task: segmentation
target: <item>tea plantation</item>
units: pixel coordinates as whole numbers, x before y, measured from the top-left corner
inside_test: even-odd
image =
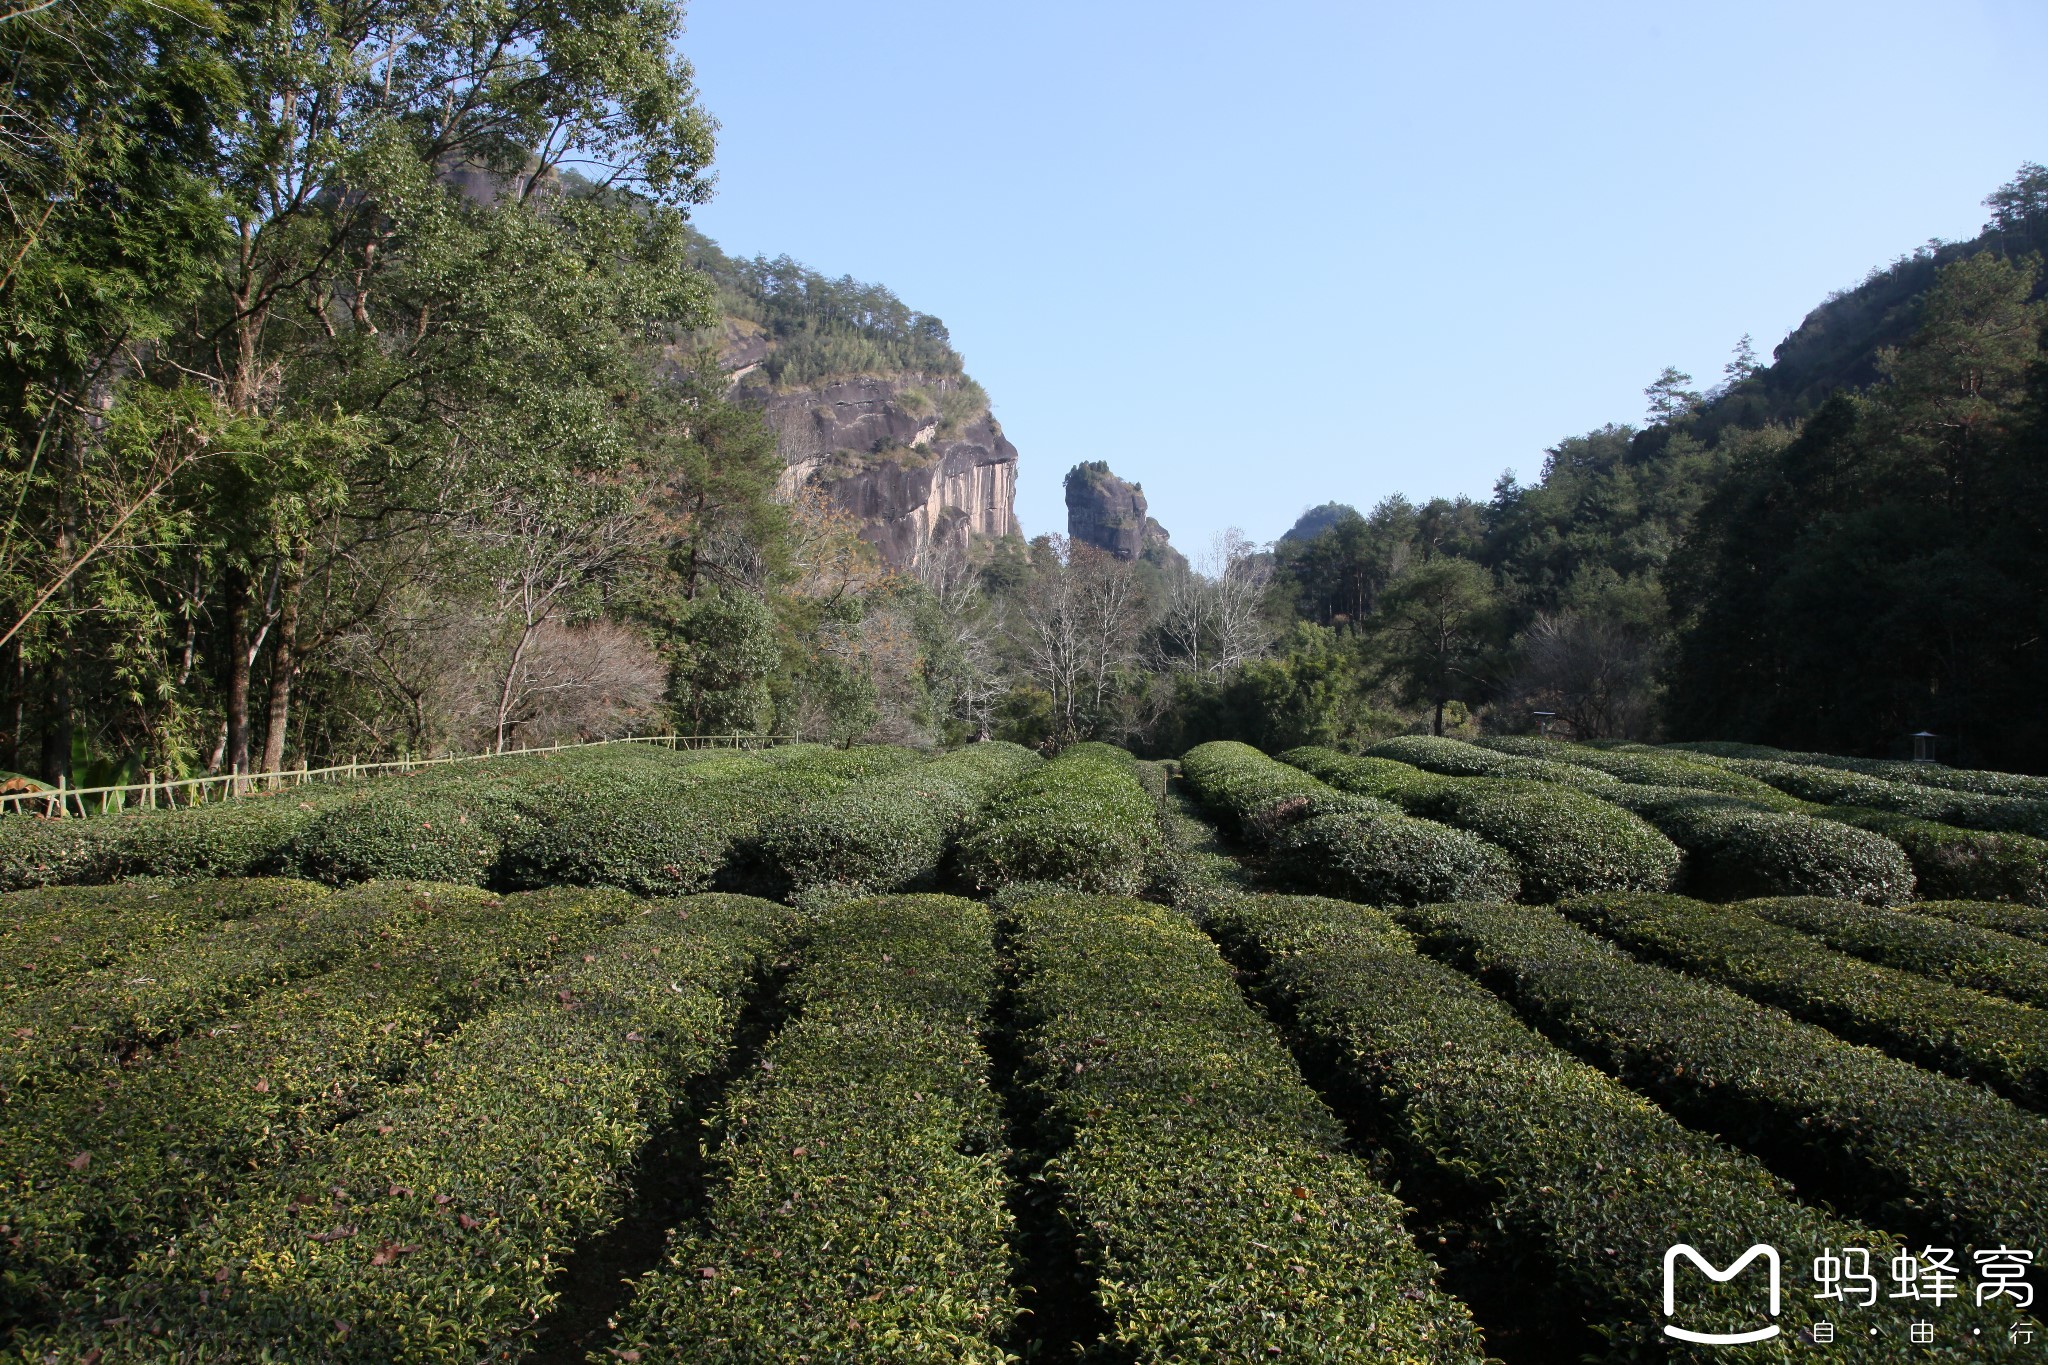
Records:
[[[2014,1361],[2048,1359],[2035,1258],[2048,1251],[2048,780],[1724,745],[1648,746],[1401,737],[1360,753],[1208,743],[1165,765],[1090,743],[1050,756],[995,742],[935,755],[886,746],[685,753],[629,745],[508,758],[188,810],[0,822],[0,1361],[31,1362],[1089,1362]],[[1717,1280],[1668,1255],[1680,1243],[1722,1268],[1764,1243],[1779,1263]]]

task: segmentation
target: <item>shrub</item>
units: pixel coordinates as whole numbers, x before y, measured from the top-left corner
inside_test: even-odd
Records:
[[[45,886],[100,882],[112,876],[115,822],[113,818],[58,819],[22,813],[0,815],[0,892]]]
[[[1685,883],[1690,893],[1714,899],[1742,899],[1766,895],[1817,895],[1886,905],[1910,898],[1914,885],[1914,873],[1903,849],[1881,835],[1797,814],[1756,809],[1741,799],[1679,792],[1674,788],[1639,788],[1602,794],[1649,821],[1686,853]]]
[[[1568,902],[1560,908],[1573,919],[1654,960],[1707,977],[1841,1035],[1951,1075],[1982,1082],[2029,1108],[2048,1100],[2048,1016],[2006,1000],[1860,960],[1732,906],[1711,906],[1673,896],[1608,896]]]
[[[1230,968],[1198,930],[1173,913],[1139,902],[1068,895],[1023,904],[1006,919],[1017,965],[1016,1003],[1023,1065],[1045,1107],[1040,1140],[1071,1132],[1071,1140],[1046,1167],[1110,1325],[1106,1337],[1122,1358],[1139,1360],[1470,1361],[1480,1360],[1479,1342],[1464,1307],[1435,1287],[1435,1267],[1405,1235],[1402,1207],[1347,1150],[1343,1131],[1302,1080],[1284,1046],[1242,999]]]
[[[1608,772],[1574,763],[1553,761],[1547,759],[1511,756],[1503,759],[1488,775],[1493,777],[1551,782],[1599,793],[1611,786],[1619,784],[1621,780]]]
[[[1779,760],[1787,758],[1789,752],[1768,746],[1729,741],[1668,742],[1658,747],[1666,750],[1712,758]]]
[[[0,1221],[13,1231],[0,1245],[0,1318],[48,1309],[51,1297],[123,1267],[142,1247],[160,1242],[228,1195],[235,1182],[293,1157],[299,1146],[377,1101],[386,1085],[434,1055],[445,1034],[554,958],[623,918],[634,904],[619,893],[549,892],[500,899],[472,888],[381,883],[335,893],[321,902],[322,921],[342,933],[350,913],[379,921],[376,945],[326,973],[272,989],[235,1014],[229,1026],[193,1032],[172,1053],[151,1053],[50,1088],[31,1105],[0,1111]]]
[[[1336,750],[1317,746],[1305,746],[1288,751],[1280,756],[1280,761],[1309,773],[1333,788],[1356,795],[1399,801],[1415,792],[1436,790],[1444,786],[1444,777],[1392,759],[1347,755]]]
[[[761,858],[775,889],[786,897],[823,893],[841,897],[928,885],[937,874],[954,839],[1003,785],[1041,762],[1036,754],[1016,744],[981,742],[928,761],[854,783],[812,803],[791,818],[777,821],[761,841]]]
[[[1626,783],[1711,791],[1741,796],[1769,805],[1784,807],[1782,795],[1765,782],[1729,770],[1726,766],[1639,747],[1624,749],[1598,749],[1578,744],[1557,744],[1551,758],[1587,766],[1609,774]]]
[[[1787,762],[1730,759],[1718,761],[1806,801],[1876,810],[1983,831],[2018,833],[2048,839],[2048,800],[1944,790],[1832,768]]]
[[[1474,745],[1498,754],[1526,758],[1559,761],[1559,752],[1572,747],[1564,742],[1536,736],[1520,735],[1484,736],[1474,741]]]
[[[556,1296],[563,1252],[613,1227],[631,1196],[634,1165],[688,1082],[716,1068],[725,1051],[749,976],[772,950],[790,912],[766,902],[707,896],[633,919],[447,1040],[430,1071],[379,1095],[339,1128],[308,1136],[296,1162],[254,1173],[185,1238],[145,1253],[129,1274],[101,1288],[108,1301],[147,1306],[132,1316],[90,1310],[86,1294],[76,1296],[77,1312],[36,1342],[75,1360],[102,1349],[109,1359],[250,1358],[374,1365],[392,1361],[471,1361],[529,1347],[532,1324]]]
[[[793,755],[769,750],[775,757],[744,755],[716,765],[698,765],[660,780],[620,783],[604,778],[564,783],[537,802],[506,850],[499,876],[510,886],[611,885],[644,895],[683,895],[706,891],[716,883],[751,887],[762,879],[752,862],[752,844],[770,820],[794,820],[812,802],[842,790],[847,784],[920,761],[910,750],[879,746],[871,750],[810,749]]]
[[[1936,764],[1894,760],[1867,760],[1868,766],[1855,769],[1893,780],[1936,789],[1980,795],[2040,800],[2048,798],[2048,778],[1987,770],[1955,769]]]
[[[1168,765],[1162,762],[1142,760],[1133,763],[1133,773],[1142,788],[1155,799],[1165,797],[1169,778]]]
[[[410,917],[409,906],[368,906],[295,892],[300,883],[281,883],[275,895],[243,900],[244,912],[182,934],[154,935],[108,948],[95,968],[72,972],[39,988],[9,993],[6,1004],[7,1033],[0,1041],[0,1103],[17,1103],[24,1093],[73,1073],[96,1071],[174,1039],[277,986],[323,972],[375,943],[396,917]]]
[[[1661,890],[1671,886],[1680,868],[1680,850],[1654,828],[1618,807],[1571,788],[1531,782],[1479,778],[1454,780],[1408,801],[1414,812],[1468,830],[1505,850],[1515,862],[1524,897],[1541,902],[1598,890]]]
[[[324,813],[308,825],[294,843],[291,859],[305,875],[334,885],[376,879],[413,880],[478,885],[487,880],[498,858],[501,842],[480,803],[434,793],[388,787],[367,792]]]
[[[1275,868],[1292,883],[1334,896],[1374,904],[1412,904],[1448,900],[1513,900],[1520,885],[1513,861],[1501,849],[1466,832],[1399,814],[1342,813],[1322,816],[1290,828],[1275,848]]]
[[[1122,750],[1098,743],[1072,746],[1049,763],[1016,779],[996,793],[960,842],[954,859],[964,881],[983,892],[1014,882],[1043,881],[1098,894],[1137,895],[1145,889],[1159,846],[1156,799],[1140,785],[1134,761]]]
[[[1193,801],[1175,788],[1157,806],[1159,841],[1151,876],[1153,894],[1184,912],[1196,914],[1209,899],[1248,887],[1251,878],[1235,857],[1230,856],[1213,825],[1201,818]]]
[[[0,895],[0,993],[10,1002],[211,926],[318,899],[327,888],[300,881],[252,879],[172,886],[161,883],[35,889]]]
[[[731,1362],[918,1358],[993,1365],[1012,1359],[998,1345],[1018,1310],[1010,1281],[1000,1124],[978,1035],[997,981],[988,909],[947,896],[862,900],[835,910],[808,947],[791,986],[799,1016],[770,1042],[763,1063],[722,1107],[723,1143],[713,1157],[718,1194],[703,1223],[679,1236],[622,1315],[618,1346],[644,1360]]]
[[[291,870],[295,843],[319,817],[321,810],[341,804],[342,793],[329,789],[303,794],[292,792],[243,797],[213,805],[115,817],[110,840],[110,877],[154,876],[176,878],[257,876]]]
[[[1509,1241],[1500,1254],[1552,1270],[1572,1315],[1586,1320],[1614,1361],[1666,1359],[1661,1327],[1662,1257],[1673,1241],[1688,1241],[1722,1264],[1757,1241],[1783,1248],[1866,1246],[1879,1261],[1900,1248],[1895,1238],[1809,1208],[1757,1161],[1685,1126],[1620,1084],[1561,1051],[1522,1024],[1498,998],[1451,968],[1421,957],[1384,914],[1364,907],[1277,897],[1242,897],[1220,906],[1210,923],[1266,994],[1293,1020],[1293,1031],[1361,1125],[1392,1148],[1404,1177],[1448,1190],[1445,1198]],[[1875,1342],[1847,1335],[1832,1348],[1845,1362],[1891,1363],[1915,1308],[1881,1300],[1858,1320],[1882,1325],[1886,1338]],[[1747,1291],[1695,1280],[1688,1287],[1702,1322],[1748,1321],[1754,1310]],[[1803,1294],[1788,1294],[1780,1320],[1788,1337],[1829,1313]],[[2000,1321],[1963,1301],[1946,1322],[2003,1332]]]
[[[1725,742],[1701,742],[1664,745],[1668,748],[1724,759],[1758,760],[1837,770],[1931,788],[1982,795],[2048,799],[2048,778],[1986,770],[1961,770],[1934,763],[1855,758],[1817,753],[1788,751],[1764,746]]]
[[[1678,1118],[1742,1145],[1838,1205],[1918,1238],[2034,1245],[2048,1204],[2048,1126],[1985,1091],[1852,1044],[1723,988],[1638,962],[1547,911],[1447,904],[1405,912],[1399,917],[1431,952],[1475,973],[1547,1033],[1671,1108]],[[1906,918],[1889,911],[1844,908],[1848,916]],[[1785,906],[1826,906],[1826,902],[1800,901]]]
[[[1875,963],[1987,991],[2036,1007],[2048,1006],[2048,947],[1993,930],[1890,910],[1872,909],[1819,898],[1756,899],[1739,905],[1740,910],[1805,934],[1834,949]]]
[[[1192,748],[1182,759],[1182,776],[1194,796],[1231,834],[1262,847],[1289,824],[1339,811],[1389,811],[1394,808],[1373,799],[1335,790],[1299,769],[1271,759],[1250,746],[1231,741],[1215,741]]]
[[[2017,833],[1971,830],[1887,812],[1840,806],[1820,808],[1816,815],[1880,834],[1899,845],[1912,863],[1918,894],[1933,899],[2012,901],[2048,907],[2048,841]]]
[[[1901,907],[1908,912],[1993,931],[2042,943],[2048,943],[2048,911],[2037,907],[2001,903],[1954,900],[1929,900]]]
[[[1458,740],[1424,735],[1404,735],[1380,741],[1367,749],[1365,756],[1404,763],[1416,768],[1449,776],[1487,776],[1504,761],[1500,755]]]
[[[1730,759],[1721,764],[1739,775],[1751,777],[1802,800],[1824,804],[1851,804],[1926,816],[1949,809],[1953,800],[1931,792],[1922,792],[1877,778],[1840,770],[1770,760]]]

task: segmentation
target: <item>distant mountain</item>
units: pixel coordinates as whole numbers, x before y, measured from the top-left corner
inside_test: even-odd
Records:
[[[1310,541],[1344,518],[1360,516],[1357,510],[1349,505],[1335,502],[1328,502],[1303,512],[1291,528],[1278,538],[1283,541]]]

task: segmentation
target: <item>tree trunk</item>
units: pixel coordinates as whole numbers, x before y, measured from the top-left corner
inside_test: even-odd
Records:
[[[45,669],[47,688],[44,722],[42,733],[42,773],[44,780],[54,784],[61,778],[69,776],[73,744],[70,685],[61,652],[52,655]]]
[[[282,770],[289,717],[290,690],[297,667],[296,638],[301,580],[288,564],[285,579],[280,588],[279,608],[270,681],[262,772],[276,773]]]
[[[1438,698],[1435,703],[1433,734],[1438,737],[1442,737],[1444,733],[1444,718],[1446,701],[1442,698]]]
[[[514,650],[503,680],[498,707],[495,752],[504,753],[507,741],[508,719],[513,706],[515,688],[524,656],[539,625],[538,621],[529,619]]]
[[[229,673],[226,690],[226,738],[224,760],[230,773],[240,774],[248,772],[250,767],[249,704],[251,661],[249,653],[250,607],[248,577],[240,567],[227,570],[224,587],[230,625],[229,654]]]
[[[9,768],[13,771],[21,772],[24,747],[24,728],[26,720],[26,702],[27,680],[26,664],[20,641],[16,640],[12,645],[12,722],[10,740]]]

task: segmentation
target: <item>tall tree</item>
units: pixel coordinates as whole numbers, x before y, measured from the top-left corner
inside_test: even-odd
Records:
[[[1383,669],[1405,701],[1429,703],[1433,711],[1433,734],[1444,734],[1445,708],[1450,701],[1479,701],[1493,681],[1492,656],[1500,643],[1501,616],[1499,595],[1489,572],[1468,560],[1441,556],[1412,568],[1389,589],[1375,632],[1384,645]]]

